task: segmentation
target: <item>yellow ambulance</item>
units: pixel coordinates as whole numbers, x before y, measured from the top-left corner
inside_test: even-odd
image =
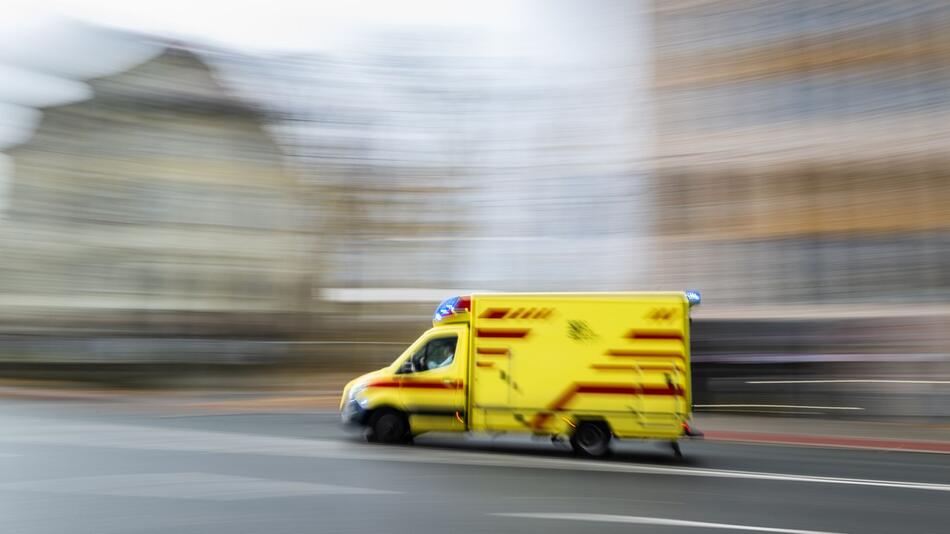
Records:
[[[698,291],[673,292],[522,294],[476,294],[448,299],[436,308],[432,326],[387,367],[359,377],[346,384],[340,406],[344,423],[364,427],[368,440],[401,444],[424,432],[518,432],[569,439],[576,453],[588,456],[606,455],[612,438],[638,438],[670,441],[675,454],[680,455],[677,439],[698,434],[690,429],[691,404],[689,310],[701,300]]]

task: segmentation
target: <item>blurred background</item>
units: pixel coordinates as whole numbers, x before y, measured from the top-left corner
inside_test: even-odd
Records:
[[[407,1],[303,5],[292,2],[122,2],[64,0],[12,4],[0,19],[0,376],[9,380],[62,380],[127,387],[303,387],[323,377],[344,377],[388,363],[426,327],[439,300],[469,291],[702,290],[704,304],[693,313],[696,403],[706,410],[887,418],[950,417],[950,95],[950,8],[946,1],[639,0]]]

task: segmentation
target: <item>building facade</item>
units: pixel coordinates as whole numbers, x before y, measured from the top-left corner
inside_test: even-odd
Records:
[[[657,122],[655,193],[658,200],[656,235],[659,248],[654,278],[674,287],[686,285],[704,288],[710,301],[733,306],[753,304],[760,307],[862,305],[940,304],[950,295],[950,212],[944,207],[950,199],[947,141],[950,133],[950,9],[945,2],[897,2],[882,0],[852,3],[764,0],[675,0],[654,3],[654,88]]]
[[[238,87],[252,88],[268,112],[269,126],[319,200],[320,219],[327,230],[321,238],[322,282],[332,295],[394,290],[412,301],[434,299],[430,290],[618,290],[639,287],[649,262],[649,227],[647,219],[649,154],[645,140],[651,124],[648,110],[646,11],[637,2],[560,3],[550,16],[566,18],[560,23],[586,33],[579,51],[550,20],[532,24],[532,32],[543,26],[557,46],[538,55],[513,45],[505,53],[487,53],[497,35],[479,31],[376,31],[341,53],[279,57],[261,66],[229,64]]]
[[[34,135],[27,142],[8,151],[13,171],[0,226],[0,304],[7,332],[33,331],[61,335],[78,332],[98,335],[280,337],[296,332],[310,307],[311,260],[298,185],[285,168],[280,151],[264,131],[258,113],[223,90],[208,66],[193,52],[172,46],[146,62],[117,74],[89,81],[93,97],[82,102],[45,109]]]

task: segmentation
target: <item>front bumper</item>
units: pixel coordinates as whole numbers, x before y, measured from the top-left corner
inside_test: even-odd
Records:
[[[344,426],[353,427],[360,427],[366,424],[367,411],[359,405],[359,403],[355,400],[350,400],[344,404],[343,408],[341,411],[341,420]]]

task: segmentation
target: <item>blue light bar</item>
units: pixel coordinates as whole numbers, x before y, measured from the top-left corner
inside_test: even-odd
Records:
[[[446,317],[455,314],[455,307],[460,297],[452,297],[442,302],[437,308],[433,316],[433,321],[440,321]]]
[[[697,290],[685,290],[685,295],[691,307],[694,306],[699,305],[701,301],[701,293]]]

